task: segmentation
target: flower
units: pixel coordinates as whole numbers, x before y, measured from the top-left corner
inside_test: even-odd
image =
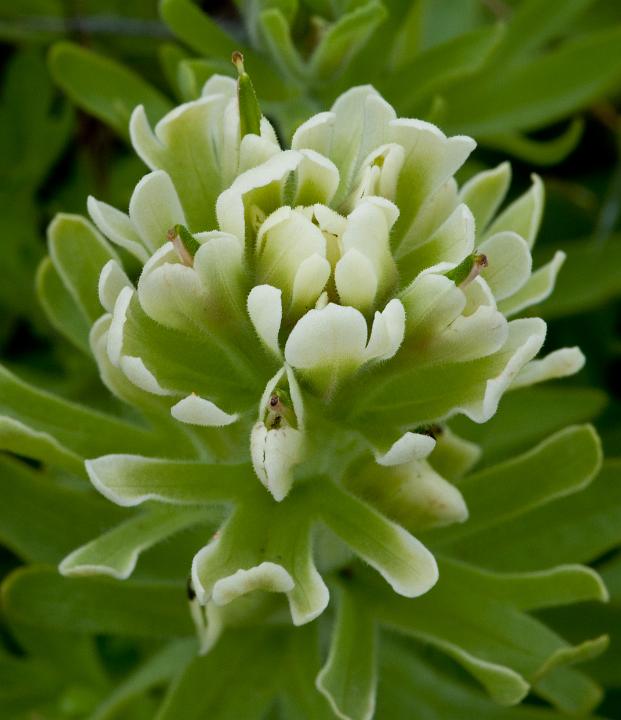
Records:
[[[476,145],[468,136],[447,137],[431,123],[400,118],[371,86],[354,88],[296,129],[289,149],[282,148],[270,123],[260,113],[250,82],[237,57],[240,81],[213,75],[206,84],[201,98],[172,110],[152,130],[142,106],[133,111],[130,128],[133,147],[151,170],[135,187],[127,214],[91,197],[87,206],[96,229],[83,219],[60,215],[50,227],[50,250],[70,294],[81,303],[92,323],[89,340],[102,380],[114,394],[140,412],[148,426],[117,426],[98,416],[103,439],[89,438],[86,470],[95,489],[120,506],[145,508],[136,519],[73,551],[59,566],[64,575],[102,573],[126,579],[142,551],[181,528],[214,521],[207,511],[224,505],[227,516],[191,563],[190,608],[206,653],[229,625],[278,617],[278,594],[286,595],[294,625],[307,624],[323,612],[331,597],[324,575],[357,566],[356,556],[376,570],[399,596],[412,599],[429,593],[444,570],[457,585],[464,569],[435,555],[417,536],[468,521],[469,504],[457,481],[478,461],[478,448],[454,434],[447,423],[459,413],[480,424],[492,418],[505,391],[573,373],[585,360],[576,347],[535,359],[545,341],[546,323],[535,317],[510,319],[550,294],[564,255],[532,273],[531,252],[543,210],[543,186],[537,176],[526,193],[500,211],[511,178],[508,164],[476,175],[460,188],[453,177]],[[438,644],[460,661],[504,702],[519,701],[527,686],[517,671],[496,691],[497,673],[444,638]],[[317,684],[339,709],[331,683],[339,666],[330,659]],[[574,572],[588,587],[583,596],[603,598],[602,587],[585,568]],[[44,432],[38,442],[62,458],[62,446]],[[588,433],[580,440],[598,463],[596,440]],[[503,593],[487,576],[474,573],[476,582]],[[166,503],[174,508],[162,521],[159,514]],[[124,552],[111,552],[122,535]]]

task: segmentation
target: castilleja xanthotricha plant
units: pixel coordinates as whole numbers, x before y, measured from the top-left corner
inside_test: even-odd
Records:
[[[542,182],[534,175],[530,189],[508,205],[509,165],[476,174],[460,188],[453,176],[476,147],[469,136],[448,137],[428,122],[400,118],[371,86],[353,88],[297,128],[286,150],[261,111],[240,55],[235,56],[239,79],[211,76],[198,100],[177,107],[152,128],[143,107],[135,108],[129,125],[133,147],[151,171],[136,185],[127,213],[89,197],[90,219],[60,214],[49,228],[50,257],[39,275],[40,287],[54,288],[57,301],[46,306],[55,324],[76,339],[84,322],[90,323],[90,348],[106,387],[135,410],[128,420],[82,410],[43,393],[17,411],[10,403],[25,387],[5,370],[3,382],[16,437],[29,437],[30,454],[87,476],[97,490],[118,506],[140,506],[128,520],[66,556],[59,569],[66,576],[102,574],[125,580],[133,571],[141,552],[186,527],[205,525],[205,542],[187,569],[189,606],[204,654],[226,641],[228,626],[310,624],[340,598],[328,658],[315,683],[339,718],[370,718],[375,710],[375,625],[385,625],[436,646],[465,667],[499,703],[516,704],[531,688],[562,708],[568,677],[558,667],[604,646],[599,640],[574,648],[526,612],[539,607],[607,596],[598,575],[583,566],[562,566],[545,572],[496,574],[458,558],[462,540],[506,518],[522,501],[511,464],[472,474],[480,450],[450,430],[450,419],[461,414],[480,424],[493,417],[505,392],[579,371],[584,358],[577,348],[559,350],[536,360],[547,334],[543,319],[518,316],[551,293],[563,253],[533,272],[531,254],[545,202]],[[600,450],[592,429],[580,427],[561,432],[519,459],[529,473],[563,454],[575,453],[585,477],[594,475]]]

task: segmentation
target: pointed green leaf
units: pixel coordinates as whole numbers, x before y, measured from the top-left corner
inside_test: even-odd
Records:
[[[610,647],[606,653],[589,664],[589,674],[597,680],[611,687],[621,687],[621,562],[617,559],[608,563],[602,570],[601,575],[611,593],[610,603],[603,607],[594,603],[545,611],[542,614],[546,622],[573,642],[577,642],[586,634],[592,637],[606,633],[610,635]],[[570,697],[573,692],[568,683],[564,682],[564,687],[559,688]],[[617,528],[620,526],[617,518]]]
[[[575,426],[562,430],[525,454],[467,476],[459,485],[469,511],[469,520],[461,525],[431,531],[428,537],[459,556],[462,541],[480,531],[499,526],[505,522],[528,512],[557,498],[569,495],[587,486],[596,475],[601,465],[601,447],[599,438],[591,426]]]
[[[465,560],[498,570],[531,570],[547,568],[559,563],[588,562],[615,547],[621,540],[621,461],[605,461],[602,471],[590,485],[581,491],[540,506],[497,525],[491,526],[461,541],[452,548],[452,552]]]
[[[0,365],[0,412],[37,431],[48,433],[67,449],[83,457],[90,455],[103,454],[111,450],[142,449],[153,449],[157,447],[157,439],[152,432],[109,415],[92,410],[36,388],[24,382]]]
[[[178,74],[180,63],[190,58],[190,54],[185,50],[179,46],[173,43],[164,43],[158,49],[158,56],[164,74],[177,99],[182,102],[186,99],[179,84],[179,74]]]
[[[13,196],[10,204],[3,210],[3,214],[8,211],[15,202],[24,199],[19,195],[34,193],[44,180],[69,139],[73,124],[74,115],[68,102],[59,106],[55,101],[55,89],[48,72],[44,58],[38,48],[24,47],[12,54],[3,74],[3,86],[2,90],[3,114],[0,127],[0,174],[4,191],[19,188],[19,194]]]
[[[583,313],[598,307],[621,295],[621,274],[617,271],[621,264],[621,244],[619,235],[612,235],[605,244],[599,243],[592,238],[564,243],[563,249],[567,256],[563,269],[559,276],[555,292],[540,306],[534,309],[547,318],[564,317],[571,314]]]
[[[479,589],[498,599],[525,611],[536,610],[547,607],[590,601],[607,602],[608,592],[600,576],[589,567],[578,565],[564,565],[541,571],[524,573],[507,573],[499,574],[478,569],[470,568],[473,580]]]
[[[292,40],[290,26],[282,12],[277,8],[268,8],[259,14],[258,23],[265,44],[273,62],[279,69],[284,77],[288,78],[295,82],[303,81],[305,77],[305,68],[301,58]]]
[[[280,698],[285,716],[289,720],[326,720],[330,715],[330,710],[327,699],[317,691],[315,680],[321,666],[319,651],[319,628],[317,623],[312,623],[295,629],[290,635],[290,641],[282,668],[281,693]]]
[[[393,720],[411,720],[415,717],[436,718],[472,718],[478,720],[561,720],[566,716],[549,709],[526,704],[511,708],[503,708],[485,698],[483,694],[451,672],[452,668],[443,668],[432,662],[429,656],[417,653],[413,647],[392,640],[382,643],[382,655],[379,699],[377,717]]]
[[[459,662],[481,682],[496,701],[502,704],[513,704],[523,697],[528,688],[528,683],[539,683],[548,672],[559,672],[552,669],[555,664],[585,658],[590,651],[587,646],[572,649],[563,639],[538,620],[526,614],[506,597],[512,595],[508,589],[492,594],[489,583],[479,583],[479,571],[469,566],[457,564],[445,559],[440,562],[440,581],[433,590],[413,603],[383,591],[378,587],[364,589],[374,606],[379,622],[435,645]],[[540,578],[544,597],[550,584],[543,574]],[[593,647],[601,650],[602,642],[597,641]],[[502,584],[503,576],[499,575],[495,582]],[[354,578],[352,585],[365,581]],[[509,583],[514,586],[515,580],[509,576]],[[532,585],[527,595],[532,597]],[[527,583],[537,582],[530,578]]]
[[[172,31],[185,43],[198,54],[229,59],[234,51],[242,51],[252,75],[258,95],[265,101],[283,98],[284,87],[277,77],[275,77],[271,66],[259,55],[223,30],[216,22],[189,0],[160,0],[160,14]]]
[[[125,579],[131,575],[142,552],[179,531],[207,519],[208,515],[203,508],[188,510],[155,505],[149,508],[143,513],[134,516],[72,552],[64,558],[59,567],[60,572],[66,576],[95,575],[107,575],[120,579]]]
[[[244,488],[257,482],[249,464],[226,465],[176,461],[131,455],[107,455],[86,461],[86,467],[91,481],[100,492],[113,502],[123,506],[134,506],[149,500],[156,500],[176,504],[194,504],[214,502],[225,502],[237,497]]]
[[[158,91],[136,74],[112,60],[68,42],[60,42],[53,46],[49,58],[51,73],[58,84],[77,105],[109,125],[123,137],[128,138],[129,120],[132,110],[139,105],[144,105],[152,122],[157,121],[171,109],[171,103]]]
[[[317,688],[329,701],[332,709],[338,717],[347,720],[371,720],[374,714],[377,678],[376,665],[377,641],[377,632],[372,614],[368,612],[363,602],[342,590],[340,597],[338,613],[332,636],[329,654],[326,663],[317,677]]]
[[[587,675],[570,667],[562,667],[547,674],[535,684],[535,690],[538,695],[551,703],[565,713],[580,717],[592,710],[601,702],[603,695],[602,688]],[[577,647],[583,649],[582,660],[590,660],[603,652],[607,646],[607,638],[604,636]]]
[[[136,697],[159,686],[163,685],[174,677],[195,657],[197,651],[196,642],[193,638],[172,642],[151,656],[141,665],[124,679],[105,699],[87,720],[115,720],[120,712]]]
[[[45,257],[39,265],[36,277],[36,287],[39,300],[48,318],[55,329],[86,354],[91,354],[88,339],[90,328],[89,322],[75,302],[49,257]]]
[[[85,475],[83,460],[80,456],[64,447],[52,436],[44,432],[38,432],[17,420],[6,416],[0,416],[0,449],[25,457],[65,468],[78,475]]]
[[[387,519],[370,506],[330,482],[322,484],[319,496],[321,517],[324,523],[361,557],[381,574],[396,592],[407,597],[415,597],[428,591],[437,581],[437,568],[435,560],[425,546],[401,527]]]
[[[482,136],[536,128],[563,118],[587,105],[613,88],[621,75],[621,29],[614,27],[569,42],[558,49],[540,57],[527,64],[519,64],[506,71],[501,64],[501,72],[479,78],[476,83],[465,83],[446,95],[447,109],[444,130],[448,133],[463,132],[476,136]]]
[[[248,134],[252,134],[260,136],[261,132],[260,126],[262,115],[258,100],[250,77],[244,67],[243,55],[239,52],[234,52],[232,56],[232,60],[238,71],[237,86],[237,92],[239,116],[240,128],[240,135],[242,139]]]
[[[91,324],[104,313],[98,295],[98,283],[101,270],[110,259],[118,260],[118,257],[104,238],[85,218],[75,215],[58,214],[48,228],[48,242],[51,259],[58,273],[74,300]]]
[[[414,57],[407,65],[400,67],[398,71],[378,80],[379,90],[394,103],[396,107],[408,117],[413,116],[418,117],[421,111],[427,111],[425,105],[433,95],[456,82],[463,81],[478,71],[500,40],[503,30],[502,26],[483,27],[467,32],[460,33],[455,37],[424,50]],[[417,78],[416,83],[411,80]]]
[[[377,0],[370,1],[343,15],[332,25],[322,37],[311,58],[309,66],[310,75],[316,81],[325,81],[335,77],[345,70],[365,44],[374,31],[386,19],[386,8]]]
[[[550,3],[540,0],[525,0],[515,10],[508,25],[506,35],[494,53],[490,61],[497,67],[507,68],[532,54],[549,40],[562,33],[589,5],[593,4],[593,0],[566,0],[561,3]]]
[[[502,134],[480,138],[480,142],[488,147],[510,154],[525,162],[542,166],[549,166],[558,164],[574,151],[582,138],[584,127],[584,119],[575,117],[558,136],[548,140],[536,140],[518,133]]]
[[[465,418],[458,417],[451,420],[451,427],[460,435],[482,447],[481,465],[487,466],[525,451],[555,432],[560,430],[568,425],[591,421],[598,417],[606,406],[608,398],[600,391],[593,388],[567,387],[552,387],[525,388],[513,391],[504,396],[496,415],[484,424],[475,424]]]
[[[173,32],[179,36],[188,46],[200,55],[209,55],[225,57],[230,57],[235,50],[243,50],[238,45],[233,37],[227,33],[212,19],[205,13],[201,12],[197,6],[188,0],[160,0],[160,13],[163,19]]]

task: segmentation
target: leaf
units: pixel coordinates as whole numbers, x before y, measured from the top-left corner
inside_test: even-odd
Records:
[[[109,125],[120,135],[127,139],[129,135],[129,120],[132,110],[139,105],[144,105],[151,122],[157,121],[172,108],[170,101],[136,74],[112,60],[68,42],[63,41],[53,45],[49,56],[50,70],[55,81],[71,99],[75,103],[86,111]]]
[[[142,552],[172,535],[180,530],[208,519],[208,512],[204,508],[185,510],[155,504],[144,512],[132,517],[69,554],[61,563],[59,569],[64,576],[97,575],[107,575],[120,579],[125,579],[131,575]]]
[[[319,630],[318,623],[314,623],[295,628],[290,634],[290,641],[282,663],[280,689],[280,700],[282,704],[284,717],[288,720],[325,720],[332,716],[328,702],[322,694],[316,691],[315,679],[321,667],[319,653]]]
[[[131,700],[169,681],[181,671],[193,659],[197,652],[196,641],[192,639],[174,641],[150,657],[120,683],[97,708],[93,714],[89,716],[88,720],[114,720]]]
[[[243,19],[243,22],[252,45],[255,47],[262,47],[262,40],[260,32],[259,19],[260,15],[265,11],[273,9],[277,9],[282,16],[287,25],[291,25],[295,20],[296,14],[299,8],[298,4],[298,0],[235,0]]]
[[[74,299],[67,289],[50,258],[46,256],[41,262],[38,268],[36,278],[36,288],[39,300],[47,316],[53,327],[85,354],[90,355],[90,350],[88,338],[90,329],[89,322],[76,304]]]
[[[399,25],[395,32],[395,36],[391,44],[389,65],[394,70],[398,70],[416,57],[421,49],[422,33],[425,14],[427,9],[423,0],[415,0],[409,4],[409,8],[402,6],[404,10],[403,16],[399,18]],[[397,19],[397,15],[389,5],[390,20]]]
[[[525,388],[510,392],[503,397],[497,414],[485,424],[475,424],[465,418],[458,417],[451,420],[451,428],[458,434],[481,446],[483,465],[488,465],[526,450],[549,435],[571,424],[575,424],[592,420],[600,415],[607,403],[607,398],[601,391],[594,388],[564,387],[551,385],[547,387]]]
[[[440,92],[444,88],[473,74],[482,66],[502,36],[503,26],[484,27],[460,34],[449,40],[420,52],[408,64],[378,81],[380,92],[393,101],[398,110],[408,116],[417,116],[426,110],[425,104],[434,93]]]
[[[230,58],[234,51],[243,51],[246,66],[251,76],[258,95],[263,101],[282,100],[288,93],[282,82],[273,72],[272,66],[259,55],[220,28],[218,24],[189,0],[160,0],[160,15],[173,32],[192,49],[199,54],[217,58]]]
[[[431,720],[438,718],[472,718],[478,720],[562,720],[564,716],[552,710],[524,704],[513,708],[503,708],[488,700],[472,686],[466,683],[449,668],[441,668],[435,659],[419,652],[396,638],[386,639],[382,644],[380,682],[377,717],[393,720],[412,720],[415,716]]]
[[[301,58],[291,38],[290,26],[283,14],[278,8],[270,8],[263,11],[259,16],[257,24],[261,31],[263,40],[274,64],[279,69],[283,76],[296,82],[305,81],[305,68]]]
[[[211,502],[224,502],[237,498],[246,485],[253,489],[256,481],[249,464],[238,464],[234,465],[176,461],[131,455],[106,455],[87,461],[86,468],[93,485],[111,501],[123,506],[134,506],[149,500],[156,500],[176,504],[195,504]]]
[[[595,600],[605,603],[609,598],[607,590],[601,577],[589,567],[577,565],[565,565],[535,572],[507,573],[499,574],[477,569],[476,583],[479,590],[525,611],[538,610],[544,608]]]
[[[589,5],[593,4],[593,0],[566,0],[561,3],[549,3],[544,0],[527,0],[519,4],[514,12],[508,25],[504,39],[499,44],[490,60],[497,67],[507,68],[530,56],[548,41],[563,32]]]
[[[58,214],[48,228],[48,244],[51,259],[60,277],[74,300],[91,324],[95,322],[104,312],[98,296],[98,283],[102,268],[110,259],[118,260],[118,256],[99,232],[83,217],[75,215]]]
[[[430,531],[426,538],[435,545],[450,549],[451,554],[460,555],[460,549],[465,539],[483,530],[501,525],[505,522],[530,511],[557,498],[576,492],[589,484],[601,467],[601,447],[599,438],[591,426],[573,426],[558,432],[525,454],[467,476],[460,482],[459,487],[469,511],[469,520],[461,525]]]
[[[187,668],[169,692],[155,720],[202,720],[207,717],[212,720],[260,720],[265,714],[273,699],[279,674],[278,667],[283,638],[282,633],[273,628],[261,627],[229,631],[209,654],[195,659]],[[243,672],[243,683],[240,682],[240,672]]]
[[[201,12],[197,6],[188,0],[161,0],[159,8],[162,18],[174,33],[180,37],[187,45],[200,55],[218,56],[229,57],[236,49],[240,49],[233,37],[220,28],[220,26],[205,13]]]
[[[612,28],[573,41],[525,65],[519,64],[513,68],[478,77],[476,82],[466,83],[446,94],[447,111],[443,130],[449,134],[460,132],[476,136],[483,136],[537,128],[560,119],[586,106],[612,89],[621,76],[621,28]]]
[[[82,489],[73,489],[59,483],[49,474],[36,470],[14,459],[3,456],[0,460],[0,485],[3,501],[0,505],[0,537],[3,543],[22,559],[33,562],[58,562],[68,552],[89,539],[98,532],[121,520],[123,516],[121,511],[93,494]]]
[[[569,638],[575,640],[579,634],[585,633],[591,636],[604,633],[610,634],[611,641],[609,651],[589,664],[589,673],[598,681],[612,687],[621,687],[621,564],[617,558],[602,568],[601,576],[611,593],[611,601],[605,608],[593,603],[585,604],[575,607],[568,607],[546,611],[542,614],[546,622]]]
[[[604,463],[603,469],[595,480],[583,490],[540,506],[506,521],[482,530],[470,537],[464,538],[451,548],[451,553],[465,560],[496,570],[533,570],[546,568],[560,563],[589,562],[621,543],[621,460],[611,460]]]
[[[150,582],[141,583],[129,580],[121,582],[105,578],[62,578],[54,568],[36,565],[14,571],[4,582],[2,588],[4,609],[10,619],[45,628],[91,633],[105,633],[141,637],[166,637],[192,634],[193,628],[187,604],[185,587],[181,584]]]
[[[217,58],[205,60],[205,59],[190,58],[180,62],[177,69],[177,79],[181,95],[184,101],[190,101],[199,98],[203,87],[209,78],[215,74],[232,75],[233,67],[231,64],[231,69],[221,60]]]
[[[555,705],[563,713],[582,716],[595,708],[601,702],[603,695],[602,689],[588,676],[570,667],[562,667],[557,670],[553,670],[537,683],[537,694],[541,697]],[[582,661],[587,661],[600,654],[606,649],[608,642],[607,635],[577,646],[576,651]],[[594,654],[591,656],[591,648]]]
[[[387,519],[370,506],[330,482],[323,483],[319,496],[321,520],[362,558],[380,573],[396,592],[407,597],[415,597],[428,591],[437,581],[437,568],[434,558],[424,545],[398,525]]]
[[[179,46],[169,42],[159,46],[158,51],[158,55],[162,70],[168,83],[175,95],[176,99],[182,102],[186,99],[179,84],[179,78],[178,71],[181,62],[190,59],[189,53]]]
[[[36,431],[47,433],[57,440],[61,445],[76,454],[82,456],[103,454],[110,450],[140,449],[147,450],[156,448],[159,442],[152,432],[106,414],[89,409],[31,386],[0,365],[0,415],[6,415],[31,428]]]
[[[327,661],[317,677],[317,688],[329,701],[332,709],[337,716],[346,720],[371,720],[374,714],[377,679],[376,667],[377,633],[373,617],[367,610],[364,602],[342,590],[339,607]]]
[[[355,575],[351,584],[353,593],[367,593],[367,603],[372,603],[377,620],[382,624],[434,645],[461,664],[482,683],[495,701],[503,705],[514,704],[524,696],[528,689],[528,683],[537,685],[556,663],[569,662],[585,654],[585,648],[579,646],[574,649],[542,623],[519,608],[520,592],[515,593],[515,576],[496,575],[491,586],[485,575],[473,567],[442,559],[440,563],[440,581],[433,590],[413,603],[386,592],[377,586],[369,587]],[[538,577],[530,576],[527,605],[533,600],[533,591],[547,602],[550,583],[545,572]],[[585,685],[573,700],[577,703],[591,699],[591,685]],[[599,584],[592,586],[596,597],[601,597]],[[603,641],[597,641],[598,650],[603,649]],[[570,587],[564,601],[573,594]]]
[[[574,151],[582,138],[584,129],[584,119],[575,117],[558,136],[548,140],[536,140],[517,133],[501,134],[479,138],[481,143],[493,149],[512,154],[519,159],[528,163],[544,166],[550,166],[558,164]]]
[[[617,271],[621,264],[621,235],[612,235],[605,244],[599,243],[591,238],[564,243],[563,248],[567,255],[563,269],[558,278],[555,292],[543,303],[532,311],[551,319],[579,313],[585,313],[600,306],[621,295],[621,274]]]
[[[59,107],[55,102],[55,89],[50,78],[41,51],[31,48],[19,50],[12,56],[3,77],[2,99],[3,103],[3,115],[0,121],[0,176],[4,190],[19,192],[12,198],[11,207],[26,194],[34,193],[45,178],[68,142],[73,126],[73,113],[68,103],[62,103]]]
[[[309,73],[314,82],[323,82],[344,72],[375,30],[386,18],[386,11],[383,5],[377,0],[370,1],[341,16],[326,32],[315,49],[309,63]]]
[[[25,457],[65,468],[77,475],[84,475],[83,460],[76,454],[64,447],[53,437],[46,433],[36,431],[15,419],[0,415],[0,449]]]

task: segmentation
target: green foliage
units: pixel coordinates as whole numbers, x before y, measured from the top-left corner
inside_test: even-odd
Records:
[[[44,252],[38,237],[43,214],[35,196],[69,139],[73,122],[72,110],[65,104],[54,110],[53,105],[54,89],[46,73],[45,63],[37,52],[24,50],[12,58],[4,78],[2,93],[2,104],[5,109],[0,115],[0,208],[3,220],[4,247],[10,246],[5,258],[5,268],[0,286],[0,302],[4,310],[0,325],[0,342],[5,342],[19,316],[37,317],[37,307],[31,273]]]
[[[236,0],[240,20],[211,16],[189,0],[162,0],[159,15],[139,2],[94,1],[76,25],[55,0],[33,0],[0,9],[0,38],[29,45],[13,53],[4,75],[0,119],[0,206],[10,247],[2,255],[0,342],[11,341],[25,318],[53,341],[69,381],[53,379],[26,365],[0,370],[0,526],[2,585],[0,664],[0,718],[60,720],[287,719],[551,720],[620,718],[621,668],[621,465],[618,459],[603,460],[594,421],[615,453],[621,436],[617,381],[619,269],[619,165],[593,170],[579,153],[606,154],[594,141],[605,125],[607,137],[621,138],[614,100],[621,85],[621,11],[604,0],[493,2],[415,0]],[[313,393],[326,379],[300,373],[305,419],[293,408],[290,376],[278,390],[290,422],[309,437],[307,466],[294,469],[283,498],[254,472],[246,441],[256,417],[258,395],[281,363],[258,341],[244,304],[218,305],[218,323],[195,335],[195,318],[173,327],[144,311],[138,290],[121,312],[118,298],[137,278],[172,225],[189,226],[193,261],[206,242],[197,232],[217,227],[216,199],[232,182],[213,135],[188,143],[199,122],[210,128],[224,109],[199,99],[206,80],[236,73],[228,58],[241,49],[264,111],[284,139],[312,113],[325,110],[349,86],[371,82],[401,114],[430,120],[450,134],[472,133],[486,152],[464,167],[459,199],[469,205],[476,224],[477,251],[495,232],[517,232],[524,239],[504,269],[489,247],[493,270],[483,272],[504,315],[521,315],[502,351],[465,359],[449,353],[384,362],[345,381],[327,405]],[[525,388],[510,374],[528,336],[533,356],[544,325],[530,314],[550,320],[547,342],[552,350],[583,337],[590,364],[577,383]],[[454,233],[437,234],[421,251],[411,225],[428,190],[415,165],[396,197],[402,213],[392,237],[402,278],[413,278],[439,254],[452,260]],[[533,273],[520,289],[501,298],[539,230],[544,195],[538,179],[515,203],[507,164],[490,169],[498,151],[549,168],[544,179],[550,203]],[[141,169],[108,134],[102,151],[55,94],[50,77],[75,106],[139,145],[154,184],[127,205]],[[377,463],[404,431],[435,434],[436,448],[408,480]],[[455,495],[431,494],[431,503],[448,503],[451,525],[427,528],[426,483],[443,476],[469,513],[458,519]],[[220,428],[180,423],[173,409],[196,394],[218,404]],[[256,208],[296,202],[290,182],[274,200],[279,179],[242,202],[249,228]],[[58,207],[81,210],[88,191],[107,201],[88,201],[97,229],[78,215],[60,214],[48,230],[49,256],[42,259],[41,226]],[[359,131],[352,109],[332,156],[343,179],[357,161],[339,152]],[[196,102],[196,114],[152,128],[175,105],[172,99]],[[265,126],[252,121],[248,137],[257,155],[270,153]],[[484,382],[505,375],[507,390],[495,414]],[[208,304],[239,292],[223,270]],[[160,306],[182,308],[191,294],[166,294],[162,284]],[[432,573],[430,554],[439,562],[440,583],[418,598]],[[214,269],[232,258],[224,246],[204,264]],[[232,343],[222,339],[222,317],[239,330]],[[169,174],[179,199],[173,204],[161,170]],[[48,72],[36,46],[50,44]],[[490,338],[473,327],[471,348]],[[416,331],[428,339],[429,320],[423,317]],[[310,177],[311,196],[326,180]],[[201,594],[219,598],[202,606]]]
[[[108,59],[69,43],[59,43],[51,49],[49,64],[52,75],[58,84],[71,99],[75,101],[91,114],[107,123],[123,136],[127,134],[129,117],[133,108],[140,104],[144,105],[149,115],[153,120],[157,120],[171,108],[169,101],[159,92],[132,72]]]

